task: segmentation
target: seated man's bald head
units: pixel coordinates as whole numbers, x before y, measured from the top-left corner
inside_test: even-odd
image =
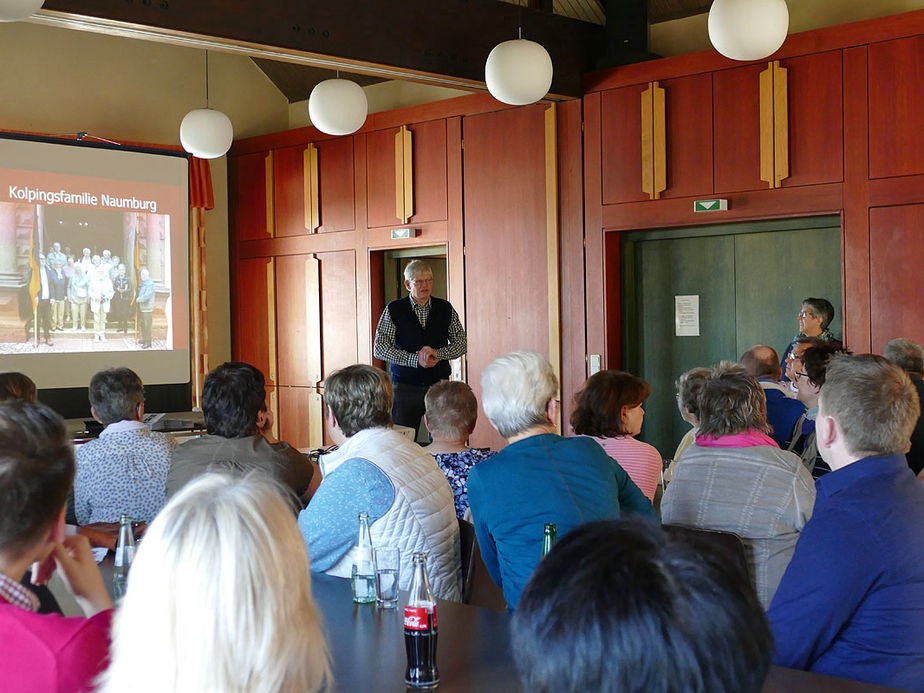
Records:
[[[782,373],[777,352],[771,347],[764,345],[757,345],[752,347],[741,356],[740,363],[747,373],[757,378],[768,378],[774,380],[780,380]]]

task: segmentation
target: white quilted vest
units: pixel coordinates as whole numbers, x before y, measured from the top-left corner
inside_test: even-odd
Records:
[[[400,588],[407,589],[412,577],[412,553],[424,551],[428,554],[427,573],[436,598],[460,601],[460,540],[452,490],[434,458],[422,448],[391,428],[373,428],[363,430],[346,440],[338,450],[321,457],[320,466],[324,477],[348,459],[363,458],[374,464],[389,477],[396,491],[391,508],[371,526],[373,546],[393,545],[399,548],[401,556]],[[334,566],[326,573],[340,577],[351,577],[355,546]]]

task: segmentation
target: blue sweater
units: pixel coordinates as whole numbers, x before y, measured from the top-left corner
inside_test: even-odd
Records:
[[[776,642],[775,664],[916,691],[924,691],[924,489],[910,471],[903,454],[860,460],[819,478],[813,516],[802,531],[792,558],[768,612]]]
[[[468,476],[468,494],[481,555],[492,578],[503,589],[509,610],[514,609],[527,582],[540,557],[545,523],[556,523],[559,539],[574,527],[587,522],[618,518],[622,508],[657,520],[651,504],[627,474],[593,439],[585,437],[566,438],[553,434],[541,434],[524,439],[509,445],[494,456],[475,465]]]

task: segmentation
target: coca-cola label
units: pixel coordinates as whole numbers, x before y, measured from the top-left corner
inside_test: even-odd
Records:
[[[429,629],[428,621],[429,617],[428,611],[426,607],[405,606],[404,615],[404,625],[406,629],[423,631]]]

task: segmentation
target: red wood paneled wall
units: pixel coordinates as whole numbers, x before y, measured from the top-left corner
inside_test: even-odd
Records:
[[[311,436],[309,420],[317,417],[317,396],[327,373],[354,362],[372,362],[372,336],[382,307],[375,286],[382,280],[379,251],[406,247],[446,245],[450,296],[468,331],[467,379],[478,392],[480,370],[495,357],[511,349],[531,348],[550,354],[550,335],[557,339],[559,325],[550,326],[547,227],[546,113],[549,103],[512,110],[484,95],[371,115],[363,129],[353,136],[329,138],[310,127],[237,142],[230,155],[232,202],[232,314],[235,357],[252,362],[268,374],[281,437],[303,449],[322,444]],[[568,244],[572,256],[580,261],[582,198],[580,101],[574,101],[557,127],[566,142],[558,147],[560,159],[569,163],[557,180],[560,193],[568,198]],[[396,215],[395,135],[403,124],[413,133],[413,181],[414,213],[404,225]],[[314,232],[305,227],[305,152],[310,142],[318,149],[319,228]],[[570,287],[569,300],[580,297],[579,315],[568,317],[577,334],[568,336],[580,352],[578,359],[569,352],[564,380],[572,388],[583,382],[583,286]],[[502,442],[482,420],[472,443],[498,447]],[[416,238],[394,241],[390,231],[407,226],[420,230]],[[583,282],[582,269],[573,278]]]
[[[767,68],[768,61],[741,65],[712,51],[637,64],[587,76],[588,93],[583,98],[587,317],[587,352],[604,354],[609,367],[620,367],[621,355],[618,294],[618,231],[840,213],[843,225],[845,337],[853,351],[881,350],[887,340],[900,335],[924,342],[924,309],[918,307],[915,269],[924,257],[924,68],[924,10],[791,36],[774,58],[788,71],[789,177],[775,190],[760,178],[760,106],[759,73]],[[640,94],[654,80],[666,91],[667,189],[657,201],[642,192]],[[729,199],[729,212],[693,215],[693,200],[720,196]]]

